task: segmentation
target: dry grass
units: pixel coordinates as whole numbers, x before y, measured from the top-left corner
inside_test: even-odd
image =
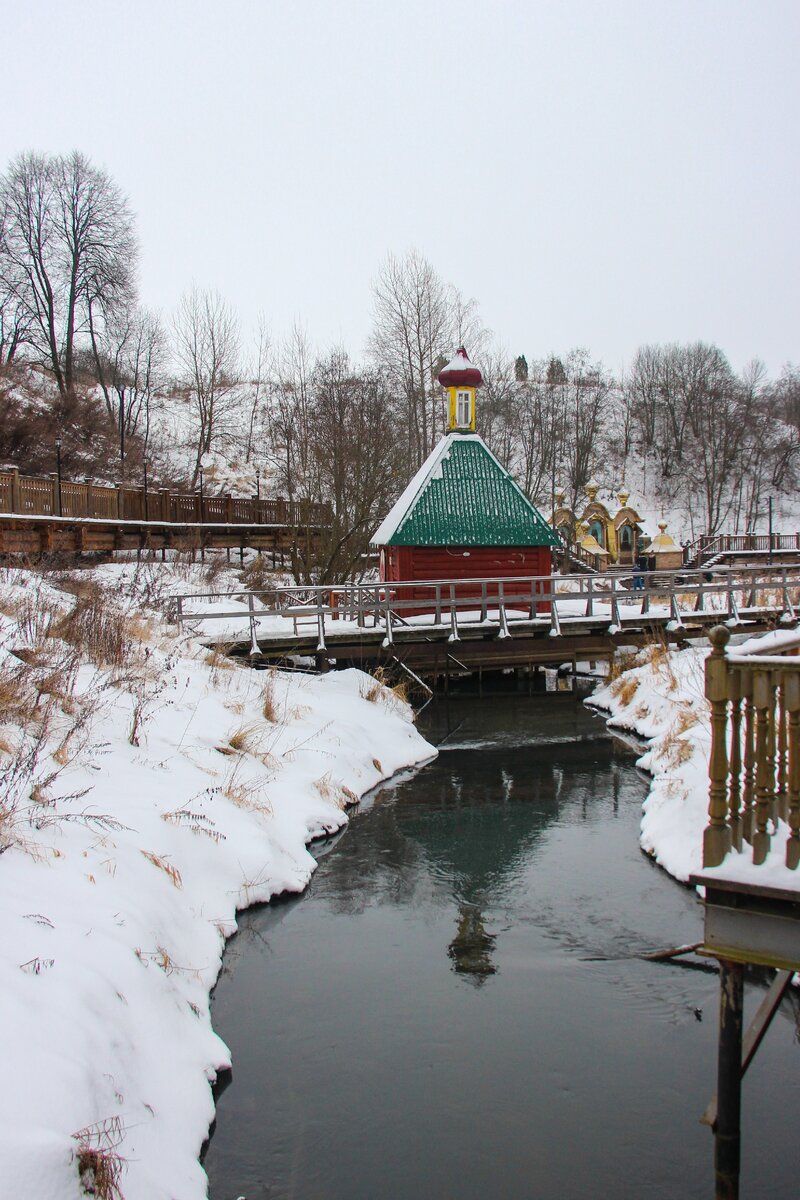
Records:
[[[120,668],[125,665],[130,655],[134,639],[131,620],[114,604],[97,584],[88,585],[84,594],[78,596],[70,612],[53,621],[49,628],[49,635],[57,637],[75,648],[83,658],[98,666]]]
[[[150,851],[140,850],[141,854],[151,863],[165,873],[175,887],[179,889],[182,888],[182,877],[179,870],[163,858]]]
[[[313,785],[323,799],[328,801],[343,811],[358,804],[360,798],[349,788],[340,784],[334,784],[328,773],[313,782]]]
[[[264,794],[265,783],[260,781],[243,782],[231,777],[222,788],[222,794],[239,808],[249,812],[257,812],[267,815],[272,815],[273,810],[271,804]]]
[[[277,672],[276,668],[271,668],[266,672],[266,677],[262,691],[261,704],[262,714],[265,720],[273,724],[279,722],[279,713],[277,699],[275,694],[276,688],[276,680]]]
[[[640,681],[632,676],[620,675],[611,686],[611,694],[624,706],[630,705],[640,686]]]
[[[7,724],[13,725],[24,724],[35,706],[35,694],[30,686],[31,672],[24,663],[16,666],[4,661],[0,666],[0,725]]]
[[[608,679],[609,683],[613,683],[628,671],[637,665],[638,655],[636,651],[622,651],[614,655],[609,664]]]
[[[368,701],[373,703],[382,702],[391,708],[399,704],[407,704],[409,700],[409,686],[408,681],[404,679],[393,684],[387,671],[379,665],[371,674],[371,682],[362,681],[360,685],[360,695]]]
[[[242,584],[247,590],[257,592],[267,592],[275,587],[275,574],[269,566],[262,554],[258,554],[240,570],[239,575]]]
[[[234,668],[234,664],[228,656],[229,646],[219,644],[213,646],[211,650],[206,654],[205,659],[206,664],[211,668],[211,682],[214,687],[219,686],[220,680],[220,676],[222,672],[231,672]]]
[[[216,829],[213,821],[204,814],[185,809],[180,809],[169,812],[162,813],[162,820],[182,828],[186,828],[192,833],[205,836],[216,843],[226,840],[226,836]]]
[[[659,749],[661,755],[670,767],[676,767],[686,762],[691,758],[694,751],[693,740],[685,736],[688,731],[698,725],[700,719],[699,714],[688,708],[684,708],[678,714],[667,734],[662,738]]]
[[[100,1200],[124,1200],[120,1182],[126,1167],[126,1161],[119,1153],[124,1131],[120,1117],[112,1117],[84,1128],[71,1135],[77,1144],[76,1152],[78,1173],[83,1192]]]

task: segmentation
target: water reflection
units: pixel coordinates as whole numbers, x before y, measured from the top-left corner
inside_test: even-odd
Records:
[[[448,946],[448,955],[453,961],[453,970],[458,974],[464,976],[478,987],[490,976],[497,972],[497,967],[490,956],[496,941],[496,935],[487,933],[485,926],[485,918],[477,906],[463,903],[459,907],[459,917],[456,935]]]
[[[701,916],[694,899],[639,854],[636,833],[646,784],[599,720],[577,705],[549,696],[528,701],[457,702],[426,715],[441,756],[421,772],[381,789],[324,857],[307,896],[243,915],[214,998],[214,1023],[234,1053],[233,1082],[219,1102],[218,1123],[206,1160],[213,1200],[341,1200],[377,1196],[384,1200],[481,1200],[496,1195],[519,1200],[570,1200],[609,1193],[617,1200],[654,1200],[673,1195],[707,1200],[710,1180],[708,1136],[696,1120],[707,1102],[715,1055],[715,1020],[697,1022],[695,1008],[716,1012],[715,976],[641,961],[636,952],[697,939]],[[768,1108],[769,1078],[760,1088],[748,1074],[749,1094],[766,1115],[752,1122],[753,1138],[791,1139],[791,1096],[779,1115]],[[783,1069],[780,1048],[750,1070]],[[773,1161],[766,1152],[749,1159],[757,1173]]]

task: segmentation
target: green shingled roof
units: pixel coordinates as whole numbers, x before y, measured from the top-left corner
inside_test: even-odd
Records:
[[[560,539],[478,436],[451,434],[444,440],[449,444],[434,451],[431,457],[432,467],[427,479],[423,478],[415,495],[409,497],[405,513],[393,514],[395,527],[383,544],[398,546],[462,545],[467,546],[559,546]]]

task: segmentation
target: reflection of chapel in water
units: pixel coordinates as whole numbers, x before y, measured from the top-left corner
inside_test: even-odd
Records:
[[[414,789],[398,788],[393,809],[399,833],[419,846],[440,880],[447,880],[457,907],[456,928],[446,951],[454,973],[478,987],[499,970],[494,959],[497,937],[491,926],[496,917],[488,915],[508,889],[509,883],[535,856],[532,851],[559,816],[564,767],[559,744],[550,742],[519,747],[514,756],[519,766],[512,777],[505,768],[508,750],[495,746],[475,751],[481,760],[472,786],[466,787],[463,775],[448,772],[446,751],[427,769],[430,782],[438,775],[438,805],[434,807],[413,803]],[[604,733],[600,739],[569,743],[569,768],[573,771],[583,756],[587,773],[585,815],[592,791],[591,780],[596,766],[605,771],[615,749]]]

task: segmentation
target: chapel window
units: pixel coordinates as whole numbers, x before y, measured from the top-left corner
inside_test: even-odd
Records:
[[[457,414],[456,412],[457,424],[460,427],[467,427],[471,425],[471,397],[469,391],[459,391],[457,394]]]

